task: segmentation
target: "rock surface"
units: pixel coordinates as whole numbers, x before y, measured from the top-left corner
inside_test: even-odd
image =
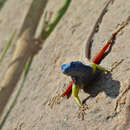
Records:
[[[33,63],[31,69],[24,87],[18,100],[14,108],[7,119],[5,124],[2,130],[126,130],[130,129],[130,108],[129,98],[130,92],[126,93],[122,100],[126,101],[120,101],[118,112],[117,114],[113,114],[114,109],[116,100],[120,94],[125,88],[124,82],[129,78],[130,74],[130,24],[124,28],[122,32],[117,36],[115,43],[110,54],[103,60],[102,65],[107,68],[110,69],[115,62],[119,62],[121,59],[125,59],[117,68],[113,70],[112,74],[104,77],[102,75],[99,82],[94,85],[92,91],[96,95],[92,98],[88,99],[86,103],[87,103],[89,108],[90,109],[86,110],[85,120],[81,121],[76,117],[78,109],[77,105],[72,98],[66,99],[58,105],[54,106],[51,110],[48,105],[48,100],[56,94],[57,89],[61,89],[64,85],[68,83],[70,79],[62,74],[60,70],[60,65],[74,60],[85,60],[83,56],[83,49],[88,38],[91,32],[96,20],[100,14],[106,2],[103,0],[81,0],[83,1],[76,0],[72,0],[71,6],[52,34],[48,39],[40,52],[35,58]],[[95,54],[110,37],[115,28],[130,15],[130,0],[115,0],[113,4],[110,4],[109,8],[102,21],[98,32],[95,36],[92,48],[92,58]],[[25,17],[32,1],[33,0],[8,0],[0,12],[0,40],[1,38],[0,51],[4,46],[4,44],[7,40],[11,32],[15,29],[20,30]],[[8,62],[10,58],[15,46],[14,42],[5,59],[0,68],[1,73],[0,78],[1,79],[8,66]],[[53,11],[54,15],[62,3],[61,0],[57,0],[53,1],[49,0],[46,10]],[[79,95],[82,101],[90,95],[81,91]],[[126,111],[129,112],[127,115]]]

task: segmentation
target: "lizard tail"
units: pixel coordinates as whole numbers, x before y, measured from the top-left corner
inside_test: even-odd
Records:
[[[61,96],[63,97],[67,95],[71,92],[73,83],[73,81],[70,81],[70,82],[66,89],[62,94]]]
[[[100,61],[104,55],[106,51],[111,44],[111,43],[113,43],[108,41],[103,47],[94,57],[92,60],[92,62],[96,63],[94,64],[99,64]]]

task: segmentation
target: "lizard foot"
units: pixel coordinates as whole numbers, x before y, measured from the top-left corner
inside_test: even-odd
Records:
[[[54,105],[59,104],[60,104],[61,96],[59,93],[58,95],[57,95],[50,99],[48,104],[50,107],[52,109]]]
[[[84,115],[86,114],[85,111],[86,110],[88,109],[88,105],[86,104],[85,104],[80,107],[79,108],[78,114],[78,118],[84,120]]]

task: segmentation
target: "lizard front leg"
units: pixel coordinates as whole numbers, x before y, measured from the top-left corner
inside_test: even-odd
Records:
[[[73,82],[72,90],[72,94],[75,100],[79,106],[79,109],[77,113],[77,117],[80,119],[84,120],[85,110],[89,108],[88,107],[85,103],[84,105],[82,104],[80,99],[79,98],[78,94],[80,89],[79,85],[78,85],[74,83]]]
[[[79,106],[82,106],[82,104],[80,100],[78,95],[80,88],[78,84],[73,83],[72,88],[72,95]]]

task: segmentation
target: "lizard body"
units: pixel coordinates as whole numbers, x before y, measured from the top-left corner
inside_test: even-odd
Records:
[[[88,87],[91,83],[91,82],[97,78],[101,72],[106,72],[108,71],[104,68],[94,63],[90,63],[89,65],[84,65],[82,62],[78,61],[72,61],[74,62],[69,62],[71,63],[61,65],[61,69],[64,74],[71,77],[73,81],[72,90],[72,94],[75,100],[79,106],[82,106],[82,104],[78,96],[79,90],[80,89],[85,89],[83,88],[87,86]]]

